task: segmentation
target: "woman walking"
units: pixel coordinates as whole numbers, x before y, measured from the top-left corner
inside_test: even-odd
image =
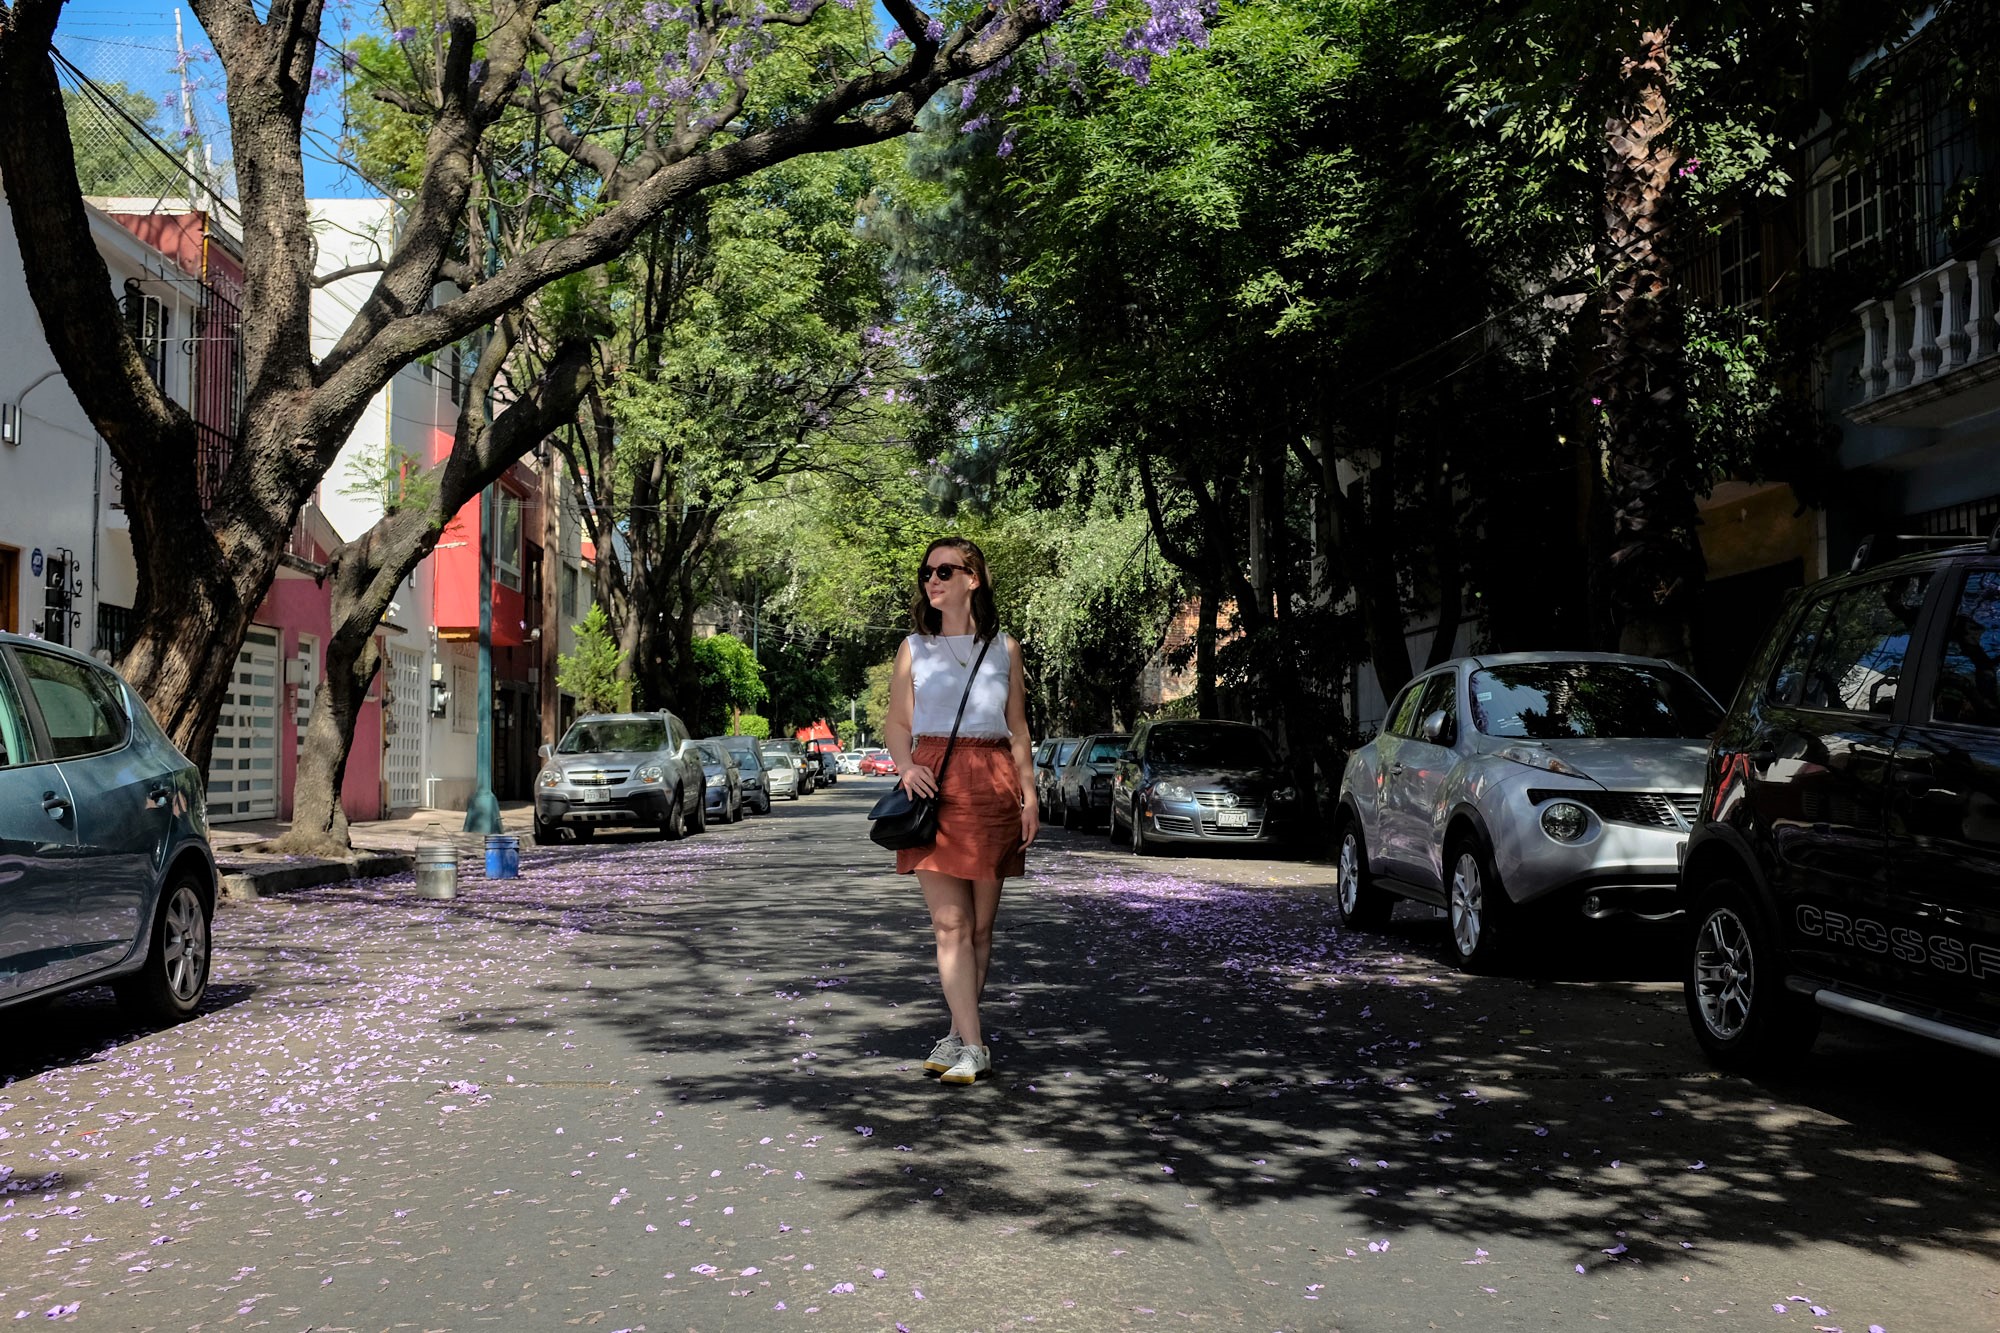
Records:
[[[986,564],[977,545],[961,537],[934,541],[924,555],[912,608],[916,631],[904,641],[895,660],[884,736],[906,792],[916,798],[939,792],[937,838],[929,845],[897,851],[897,872],[916,874],[932,919],[941,987],[952,1019],[950,1032],[937,1043],[923,1066],[953,1084],[972,1084],[992,1067],[978,1009],[991,957],[992,935],[1004,879],[1024,873],[1025,851],[1038,834],[1039,819],[1018,643],[998,630],[996,605]]]

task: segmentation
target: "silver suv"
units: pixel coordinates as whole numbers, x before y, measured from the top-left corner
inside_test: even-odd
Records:
[[[1459,659],[1421,676],[1397,696],[1380,735],[1350,756],[1341,785],[1337,815],[1338,907],[1344,925],[1375,925],[1387,920],[1396,895],[1446,909],[1456,961],[1470,970],[1490,966],[1521,928],[1514,918],[1532,903],[1562,903],[1592,919],[1627,912],[1650,918],[1674,914],[1678,855],[1699,802],[1710,739],[1723,712],[1694,679],[1663,660],[1603,654],[1514,653]]]
[[[657,829],[668,840],[705,830],[705,776],[700,754],[684,723],[670,712],[595,714],[578,719],[555,747],[541,747],[544,766],[537,778],[533,837],[538,846],[556,842],[565,828],[579,841],[589,839],[599,827]]]

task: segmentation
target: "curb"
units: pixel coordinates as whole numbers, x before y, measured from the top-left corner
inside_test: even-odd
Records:
[[[370,853],[343,860],[328,860],[254,868],[224,869],[220,875],[220,896],[223,901],[249,901],[311,887],[401,874],[413,870],[414,856],[408,853]]]

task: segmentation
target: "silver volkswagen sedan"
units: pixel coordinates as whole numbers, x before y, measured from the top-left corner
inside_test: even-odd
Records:
[[[1445,664],[1414,680],[1391,705],[1381,734],[1351,755],[1343,775],[1337,815],[1338,907],[1344,924],[1364,926],[1385,922],[1398,896],[1445,909],[1454,952],[1462,968],[1485,969],[1527,934],[1518,918],[1530,904],[1561,905],[1595,919],[1628,912],[1647,918],[1670,915],[1679,854],[1700,799],[1708,739],[1722,719],[1722,709],[1689,675],[1667,661],[1618,655],[1531,653],[1469,657]]]

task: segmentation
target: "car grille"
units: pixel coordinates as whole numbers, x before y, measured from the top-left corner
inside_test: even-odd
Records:
[[[614,786],[624,784],[630,777],[631,769],[571,769],[565,775],[568,784],[579,786]]]
[[[1163,833],[1175,833],[1190,834],[1195,832],[1194,821],[1186,816],[1161,814],[1154,817],[1157,830]]]
[[[1530,800],[1537,805],[1556,799],[1572,801],[1590,809],[1606,822],[1677,830],[1697,816],[1700,800],[1700,793],[1613,792],[1539,789],[1530,792]]]

